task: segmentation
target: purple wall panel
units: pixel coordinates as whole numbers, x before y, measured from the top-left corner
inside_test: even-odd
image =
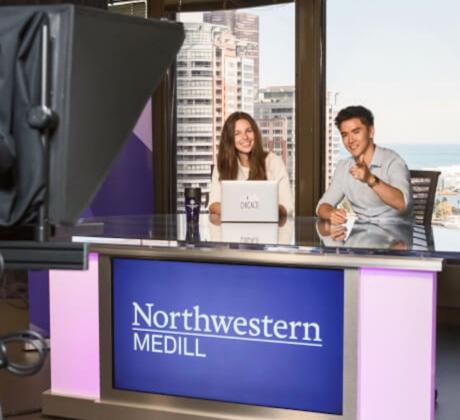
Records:
[[[30,328],[42,334],[46,337],[49,337],[49,325],[50,321],[49,316],[49,292],[48,271],[29,271],[28,278],[29,310]]]
[[[98,216],[113,216],[139,214],[149,214],[153,213],[153,198],[152,159],[151,152],[139,138],[134,134],[131,135],[113,166],[111,172],[99,190],[90,207],[91,215]]]
[[[154,206],[153,187],[152,142],[151,105],[149,101],[143,111],[133,131],[112,167],[111,171],[96,195],[92,203],[82,217],[97,216],[107,216],[152,214]]]

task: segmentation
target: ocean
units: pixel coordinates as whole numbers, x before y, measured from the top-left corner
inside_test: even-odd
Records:
[[[416,169],[440,167],[453,166],[460,166],[460,140],[458,144],[453,143],[449,144],[444,143],[430,144],[391,144],[379,143],[381,146],[390,148],[397,152],[406,162],[410,169]]]
[[[432,169],[437,168],[445,173],[450,172],[448,168],[455,167],[459,168],[454,171],[457,182],[460,186],[460,140],[458,144],[452,143],[446,143],[428,144],[424,143],[404,144],[378,142],[379,146],[390,148],[399,154],[406,162],[410,169]],[[439,194],[439,189],[443,187],[443,175],[438,182],[438,190],[437,199],[442,200],[446,199],[453,207],[460,208],[460,191],[454,195],[447,195]],[[340,152],[344,157],[348,155],[345,149]]]
[[[442,167],[455,166],[460,166],[460,140],[458,144],[453,143],[421,144],[402,144],[378,142],[380,146],[389,148],[397,152],[406,162],[410,169],[421,169]],[[341,153],[344,157],[348,155],[344,148]]]

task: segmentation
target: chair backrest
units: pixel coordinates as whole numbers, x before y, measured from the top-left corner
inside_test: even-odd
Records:
[[[434,206],[438,178],[441,172],[437,171],[415,170],[410,170],[410,174],[412,187],[413,207],[413,212],[416,224],[427,225],[431,224],[432,215]]]

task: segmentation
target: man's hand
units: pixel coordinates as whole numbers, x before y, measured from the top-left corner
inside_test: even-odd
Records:
[[[334,225],[328,220],[321,219],[317,221],[317,225],[318,231],[320,235],[325,237],[329,236],[335,241],[344,241],[346,237],[347,233],[347,228],[343,225]]]
[[[331,238],[336,241],[344,241],[346,237],[347,231],[347,230],[346,226],[340,225],[332,225],[331,228]]]
[[[329,221],[332,224],[342,224],[346,222],[346,213],[344,209],[339,209],[334,207],[327,203],[324,203],[319,206],[317,214],[321,219]]]
[[[401,191],[371,174],[364,160],[364,156],[360,155],[356,161],[356,165],[350,169],[350,173],[355,179],[368,184],[384,203],[401,212],[406,211],[406,205],[404,197]],[[374,178],[373,182],[369,185],[370,178]]]
[[[369,181],[369,177],[371,176],[369,169],[364,160],[364,154],[361,154],[356,160],[356,165],[354,166],[350,169],[350,173],[353,177],[354,178],[362,182],[366,183]]]
[[[332,225],[333,224],[342,224],[346,222],[346,213],[344,209],[340,208],[339,209],[335,208],[330,213],[329,219]]]

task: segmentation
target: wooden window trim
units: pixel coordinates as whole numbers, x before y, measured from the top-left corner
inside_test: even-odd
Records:
[[[296,187],[296,216],[314,216],[315,207],[321,196],[324,177],[324,156],[325,134],[324,126],[325,108],[325,22],[326,0],[295,0],[296,14],[295,18],[296,30],[296,98],[295,102],[296,108]],[[169,127],[171,101],[169,97],[171,89],[171,78],[175,76],[170,71],[152,97],[153,162],[154,206],[156,214],[176,213],[176,155],[174,142],[168,141],[174,133],[175,127]],[[254,6],[256,0],[222,1],[190,1],[182,0],[181,11],[203,11],[235,7],[241,8],[246,4]],[[173,9],[171,0],[149,0],[148,17],[162,18]],[[270,5],[275,4],[270,0],[257,0],[257,5]],[[276,3],[288,2],[282,0]]]
[[[179,0],[165,0],[165,11],[178,12],[198,12],[218,10],[227,10],[263,6],[286,3],[291,3],[293,0]]]
[[[326,0],[296,0],[296,156],[296,186],[295,191],[297,216],[314,216],[317,203],[321,196],[324,176],[325,132],[324,128],[325,108],[325,22]]]

